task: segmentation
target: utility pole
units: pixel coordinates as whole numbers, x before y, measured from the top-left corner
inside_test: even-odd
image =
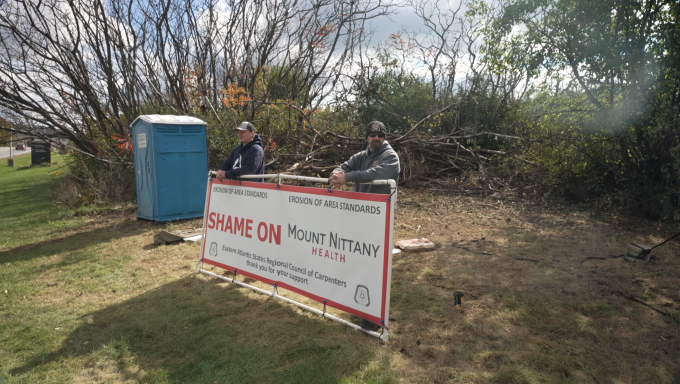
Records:
[[[8,167],[14,167],[14,163],[13,152],[14,148],[13,147],[13,132],[11,128],[10,131],[10,148],[9,146],[10,155],[8,159]]]

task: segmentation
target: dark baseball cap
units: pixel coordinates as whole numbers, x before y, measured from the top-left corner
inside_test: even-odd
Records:
[[[386,136],[386,130],[385,126],[382,122],[376,121],[372,121],[374,122],[369,123],[366,128],[366,134],[367,138],[371,133],[381,133]]]
[[[234,129],[239,130],[247,130],[251,132],[255,132],[255,128],[250,122],[244,121],[239,126]]]

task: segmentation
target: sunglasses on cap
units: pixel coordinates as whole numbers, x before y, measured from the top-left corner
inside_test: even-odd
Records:
[[[371,133],[367,136],[371,137],[375,137],[376,135],[380,138],[384,138],[385,136],[385,134],[381,133]]]

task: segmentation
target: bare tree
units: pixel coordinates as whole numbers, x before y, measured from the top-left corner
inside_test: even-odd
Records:
[[[70,139],[78,149],[95,156],[113,152],[105,147],[115,144],[110,137],[128,137],[128,124],[141,113],[209,114],[221,115],[224,89],[235,86],[247,93],[249,102],[244,111],[249,119],[255,119],[262,110],[273,103],[286,103],[295,111],[290,120],[298,127],[309,125],[311,113],[333,95],[343,72],[351,69],[367,33],[366,22],[390,12],[392,4],[383,0],[345,1],[317,0],[248,1],[182,0],[87,2],[80,0],[18,0],[0,5],[0,109],[19,118],[29,127],[52,127]]]

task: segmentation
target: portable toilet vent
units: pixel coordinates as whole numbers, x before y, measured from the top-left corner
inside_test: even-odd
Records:
[[[204,208],[207,184],[208,172],[206,125],[204,121],[193,117],[166,115],[141,115],[131,125],[134,141],[134,164],[135,164],[138,217],[156,221],[164,221],[202,217]]]

